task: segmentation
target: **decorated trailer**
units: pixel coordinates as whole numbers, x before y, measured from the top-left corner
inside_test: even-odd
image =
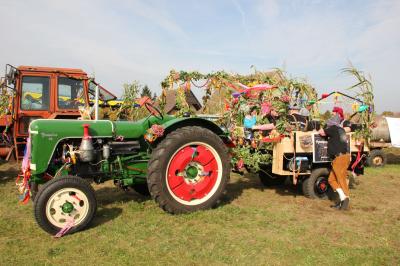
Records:
[[[258,172],[261,182],[266,186],[270,186],[284,183],[301,184],[303,194],[307,197],[317,199],[325,199],[333,197],[333,193],[328,182],[328,178],[331,168],[331,158],[329,158],[327,151],[327,140],[316,131],[294,131],[290,136],[283,138],[280,142],[275,144],[272,151],[272,162],[270,165],[262,166]],[[364,165],[369,149],[364,143],[354,138],[352,133],[347,133],[348,145],[348,150],[351,155],[351,161],[349,171],[354,175],[360,175],[364,173]]]
[[[259,175],[261,182],[267,186],[275,185],[283,182],[295,184],[300,183],[305,196],[312,198],[333,198],[333,192],[328,182],[329,174],[331,170],[331,159],[328,154],[328,142],[326,138],[320,135],[319,130],[322,127],[319,121],[309,121],[305,118],[304,123],[292,120],[295,130],[274,144],[272,150],[268,152],[272,155],[272,161],[270,165],[264,165],[260,168]],[[350,122],[351,118],[357,115],[370,119],[369,106],[361,100],[340,92],[334,92],[322,95],[322,97],[311,104],[317,104],[332,97],[336,98],[336,104],[339,97],[350,99],[357,105],[353,108],[354,113],[349,115],[347,120],[343,121],[342,125],[349,128],[351,132],[347,134],[347,150],[351,157],[351,161],[348,169],[355,180],[358,175],[363,175],[365,165],[370,151],[369,144],[360,132],[366,125]]]
[[[305,81],[286,77],[284,72],[278,69],[270,72],[262,72],[256,71],[249,75],[230,74],[222,71],[208,74],[203,74],[198,72],[172,71],[162,84],[165,91],[176,89],[180,95],[194,87],[204,88],[206,92],[203,98],[204,111],[213,111],[221,116],[216,122],[228,131],[234,145],[231,150],[232,156],[232,166],[235,171],[242,172],[244,168],[259,175],[261,182],[267,186],[282,183],[286,180],[295,185],[301,185],[305,196],[313,198],[328,198],[331,191],[328,181],[328,177],[331,167],[331,161],[327,154],[327,140],[317,132],[324,124],[329,117],[333,106],[342,106],[346,113],[346,127],[350,127],[352,132],[348,134],[348,151],[353,155],[349,170],[354,177],[363,173],[364,166],[369,150],[369,141],[374,120],[374,112],[372,84],[362,73],[353,68],[343,70],[356,78],[356,85],[349,87],[357,93],[353,96],[338,91],[322,94],[320,98],[313,87]],[[190,111],[183,96],[180,100],[181,113]],[[328,116],[323,116],[322,109],[327,111]],[[331,109],[327,109],[326,104],[332,104]]]

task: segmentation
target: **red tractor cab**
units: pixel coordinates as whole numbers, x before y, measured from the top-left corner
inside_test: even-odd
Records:
[[[87,73],[80,69],[27,66],[14,67],[10,65],[6,65],[6,74],[2,81],[2,89],[3,103],[6,95],[9,99],[8,103],[2,105],[0,116],[0,129],[2,133],[2,138],[0,141],[0,157],[5,158],[7,161],[13,153],[17,159],[23,157],[23,150],[26,143],[26,139],[29,135],[28,128],[31,121],[37,119],[76,119],[82,116],[80,111],[93,105],[93,101],[95,94],[95,86],[99,86],[100,95],[99,97],[103,102],[116,99],[116,96],[111,93],[100,86],[92,79],[88,77]]]

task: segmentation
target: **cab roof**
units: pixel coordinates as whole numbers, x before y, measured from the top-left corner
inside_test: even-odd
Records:
[[[59,73],[57,72],[72,74],[79,74],[86,75],[88,74],[81,69],[67,68],[48,67],[30,66],[20,66],[17,68],[19,71],[36,72],[48,72]]]

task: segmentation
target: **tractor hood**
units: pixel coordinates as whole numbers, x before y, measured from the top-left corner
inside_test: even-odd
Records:
[[[47,168],[53,153],[59,142],[64,139],[71,138],[82,138],[83,134],[83,124],[90,124],[89,133],[93,138],[103,137],[104,138],[112,138],[115,127],[114,122],[103,120],[94,121],[86,120],[72,120],[50,119],[39,119],[33,121],[30,125],[29,130],[31,141],[31,163],[30,167],[33,174],[45,172]]]
[[[166,116],[163,120],[151,117],[137,121],[133,121],[87,120],[72,120],[50,119],[42,119],[34,120],[30,125],[29,129],[31,140],[31,168],[32,174],[40,174],[45,172],[50,162],[52,156],[59,142],[65,139],[79,139],[83,137],[83,124],[89,124],[89,135],[93,138],[102,138],[113,139],[121,136],[124,139],[138,139],[142,137],[150,126],[154,124],[163,124],[174,118],[170,116]]]
[[[89,134],[92,138],[113,139],[135,140],[142,139],[150,127],[155,124],[163,125],[166,134],[180,127],[187,126],[201,126],[209,129],[219,135],[225,134],[217,125],[207,120],[199,118],[176,118],[172,116],[165,116],[162,120],[153,116],[147,118],[136,121],[84,120],[39,119],[31,122],[29,130],[31,141],[31,148],[30,169],[33,176],[37,176],[46,172],[54,152],[61,141],[67,139],[81,139],[83,136],[84,124],[89,124]]]

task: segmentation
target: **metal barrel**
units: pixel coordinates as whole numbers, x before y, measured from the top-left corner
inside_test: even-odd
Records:
[[[389,142],[391,141],[390,136],[389,130],[388,126],[387,121],[384,117],[380,117],[375,120],[377,127],[373,129],[372,128],[372,133],[371,140],[374,141]]]

